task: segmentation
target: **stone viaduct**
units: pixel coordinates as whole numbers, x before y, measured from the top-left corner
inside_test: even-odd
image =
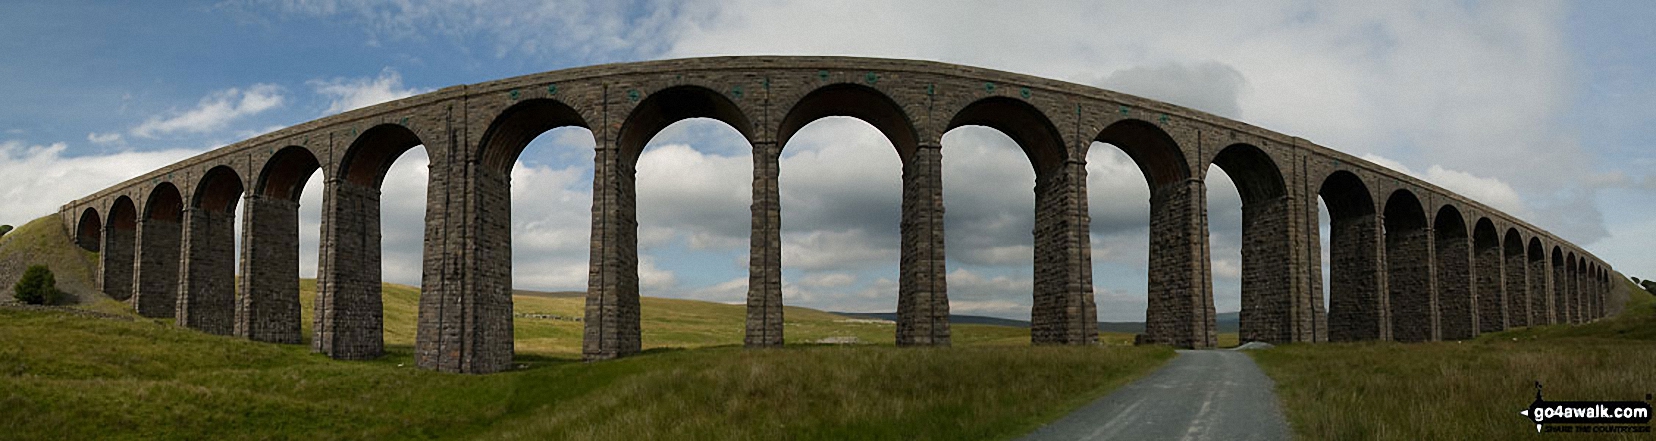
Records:
[[[313,349],[338,359],[364,359],[382,355],[380,188],[387,169],[403,152],[423,144],[430,157],[416,354],[420,368],[484,374],[510,368],[513,354],[509,172],[521,151],[540,133],[563,126],[587,127],[596,139],[583,354],[589,360],[625,356],[641,350],[634,166],[647,140],[674,121],[699,117],[719,120],[738,130],[752,145],[751,259],[745,344],[754,348],[783,344],[778,160],[793,133],[821,117],[844,116],[865,120],[889,138],[903,162],[898,345],[949,345],[950,335],[944,254],[941,135],[953,128],[972,124],[997,129],[1018,143],[1035,172],[1032,339],[1034,344],[1088,344],[1096,340],[1085,160],[1094,141],[1118,146],[1137,164],[1152,191],[1146,342],[1198,348],[1215,346],[1204,176],[1212,163],[1232,177],[1243,199],[1242,339],[1273,342],[1460,339],[1513,327],[1592,320],[1605,314],[1611,267],[1568,241],[1464,196],[1309,141],[1174,105],[1050,79],[936,62],[863,58],[754,56],[688,59],[591,66],[461,86],[317,119],[230,145],[140,176],[62,206],[59,217],[83,248],[100,252],[100,289],[151,317],[175,317],[180,326],[267,342],[301,343],[297,202],[309,175],[323,172],[323,212]],[[1331,212],[1331,263],[1320,262],[1318,197]],[[234,255],[234,209],[243,209],[241,256]]]

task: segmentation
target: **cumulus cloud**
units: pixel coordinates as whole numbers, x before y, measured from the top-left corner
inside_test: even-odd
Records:
[[[1450,170],[1438,165],[1431,165],[1424,174],[1415,172],[1398,161],[1372,154],[1366,154],[1363,159],[1426,181],[1521,218],[1533,218],[1534,214],[1527,206],[1523,199],[1513,187],[1500,179],[1477,176],[1470,173],[1456,170]]]
[[[1241,119],[1239,96],[1247,84],[1242,74],[1230,65],[1212,61],[1195,63],[1169,63],[1147,66],[1136,66],[1116,71],[1096,83],[1105,88],[1185,106],[1234,119]]]
[[[317,79],[306,82],[318,93],[330,99],[329,107],[322,113],[329,115],[356,109],[428,92],[432,90],[404,86],[401,74],[390,68],[385,68],[377,77],[337,78],[325,80]]]
[[[160,167],[202,153],[202,151],[181,149],[141,152],[125,152],[107,155],[65,156],[68,144],[33,145],[13,140],[0,142],[0,206],[6,207],[0,214],[0,224],[20,225],[38,217],[53,213],[63,204]]]
[[[178,133],[203,134],[223,129],[231,122],[281,106],[285,100],[280,87],[272,84],[256,84],[245,89],[232,88],[214,92],[201,99],[197,106],[188,110],[167,112],[168,116],[151,117],[131,130],[132,135],[149,138]]]
[[[122,135],[113,132],[109,133],[88,133],[87,140],[95,144],[105,145],[121,143],[122,139]]]

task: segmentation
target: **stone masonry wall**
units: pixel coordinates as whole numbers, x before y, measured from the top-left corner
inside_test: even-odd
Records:
[[[302,341],[300,300],[298,286],[299,270],[298,203],[290,200],[251,195],[244,199],[245,210],[243,225],[240,294],[236,300],[236,335],[250,340],[290,344],[297,344]]]
[[[1439,335],[1433,321],[1435,305],[1432,278],[1432,243],[1431,230],[1426,228],[1390,230],[1386,231],[1386,264],[1392,324],[1392,336],[1396,341],[1415,342],[1436,340]]]
[[[141,219],[139,223],[137,243],[138,252],[135,265],[136,290],[133,300],[136,311],[144,317],[157,318],[173,317],[176,312],[176,296],[178,291],[181,238],[181,223],[173,221],[154,219]]]
[[[1085,249],[1086,226],[1088,218],[1085,212],[1085,167],[1081,162],[1069,162],[1043,177],[1038,177],[1035,192],[1035,223],[1033,233],[1034,255],[1034,306],[1032,310],[1032,341],[1036,343],[1069,344],[1091,344],[1097,340],[1097,311],[1088,284],[1082,282],[1084,267],[1090,267],[1090,250]]]
[[[326,180],[323,223],[324,247],[320,264],[312,349],[336,359],[373,359],[383,354],[383,310],[381,296],[380,192],[376,189],[331,176]]]
[[[1392,339],[1391,316],[1383,269],[1385,247],[1381,246],[1380,218],[1370,214],[1343,218],[1335,217],[1330,222],[1330,276],[1328,323],[1330,341],[1388,340]]]
[[[781,266],[779,171],[780,150],[775,142],[765,142],[754,145],[749,268],[749,276],[744,344],[749,347],[780,347],[784,342],[784,327]]]
[[[611,359],[637,353],[640,349],[638,275],[637,271],[636,172],[632,165],[623,163],[620,150],[613,142],[605,141],[597,151],[594,178],[593,226],[588,294],[586,300],[583,357],[587,360]]]
[[[1477,302],[1476,306],[1478,327],[1477,333],[1497,332],[1509,328],[1507,309],[1507,292],[1502,284],[1503,274],[1501,249],[1497,244],[1476,250],[1474,275],[1475,273],[1474,296]]]
[[[175,316],[179,325],[217,335],[232,335],[235,328],[235,264],[234,212],[188,207],[185,211],[183,259]]]
[[[942,188],[941,147],[933,145],[921,145],[904,166],[902,214],[900,229],[901,243],[898,306],[898,325],[896,331],[897,345],[950,345],[949,307],[946,293],[944,247],[944,210]],[[1032,337],[1049,333],[1040,329],[1032,328]],[[1035,317],[1046,317],[1038,314],[1032,317],[1032,326],[1041,326]]]
[[[1436,299],[1440,320],[1440,337],[1446,340],[1462,340],[1474,337],[1478,326],[1475,301],[1472,290],[1471,255],[1468,238],[1464,235],[1444,235],[1440,233],[1434,247],[1436,252],[1435,285],[1437,289]]]
[[[1274,343],[1286,343],[1296,341],[1295,330],[1294,301],[1290,284],[1292,275],[1288,269],[1293,250],[1289,232],[1289,200],[1285,197],[1276,199],[1243,204],[1242,235],[1241,311],[1239,336],[1242,342],[1259,341]]]
[[[1504,290],[1506,297],[1506,308],[1508,320],[1507,329],[1522,327],[1533,326],[1533,321],[1530,283],[1534,277],[1529,274],[1526,262],[1526,255],[1520,247],[1517,251],[1506,255],[1503,270]]]
[[[100,255],[99,276],[102,291],[114,299],[124,301],[130,299],[133,295],[136,230],[116,227],[112,221],[103,234],[104,241]]]
[[[1205,272],[1207,261],[1202,252],[1206,241],[1204,221],[1205,213],[1200,207],[1205,194],[1204,182],[1190,179],[1153,190],[1151,202],[1147,323],[1143,342],[1190,348],[1209,348],[1217,345],[1211,289],[1204,289],[1210,281]]]

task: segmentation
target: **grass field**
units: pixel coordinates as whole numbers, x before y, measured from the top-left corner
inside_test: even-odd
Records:
[[[1289,345],[1249,353],[1277,383],[1277,394],[1297,435],[1305,439],[1513,439],[1537,437],[1534,425],[1519,414],[1535,397],[1534,382],[1542,382],[1547,400],[1646,400],[1656,389],[1656,318],[1656,299],[1636,287],[1624,313],[1588,324],[1543,326],[1484,335],[1473,341],[1412,344],[1380,343]],[[1649,433],[1627,438],[1648,439]]]
[[[1019,435],[1151,370],[1173,355],[1167,348],[1122,346],[1054,347],[960,345],[946,349],[813,345],[756,351],[720,346],[692,350],[654,349],[637,356],[601,363],[582,363],[571,357],[519,353],[522,370],[483,376],[444,374],[414,369],[407,346],[392,346],[387,358],[369,362],[338,362],[310,353],[305,346],[267,344],[206,335],[158,322],[83,318],[61,313],[0,310],[0,414],[0,437],[41,439],[264,438],[326,439],[460,437],[543,439],[988,439]]]

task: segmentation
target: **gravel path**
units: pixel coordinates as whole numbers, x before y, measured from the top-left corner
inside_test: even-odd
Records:
[[[1025,436],[1023,440],[1094,440],[1117,439],[1152,440],[1287,440],[1292,436],[1273,391],[1274,384],[1245,353],[1227,350],[1181,351],[1176,358],[1157,371]]]

